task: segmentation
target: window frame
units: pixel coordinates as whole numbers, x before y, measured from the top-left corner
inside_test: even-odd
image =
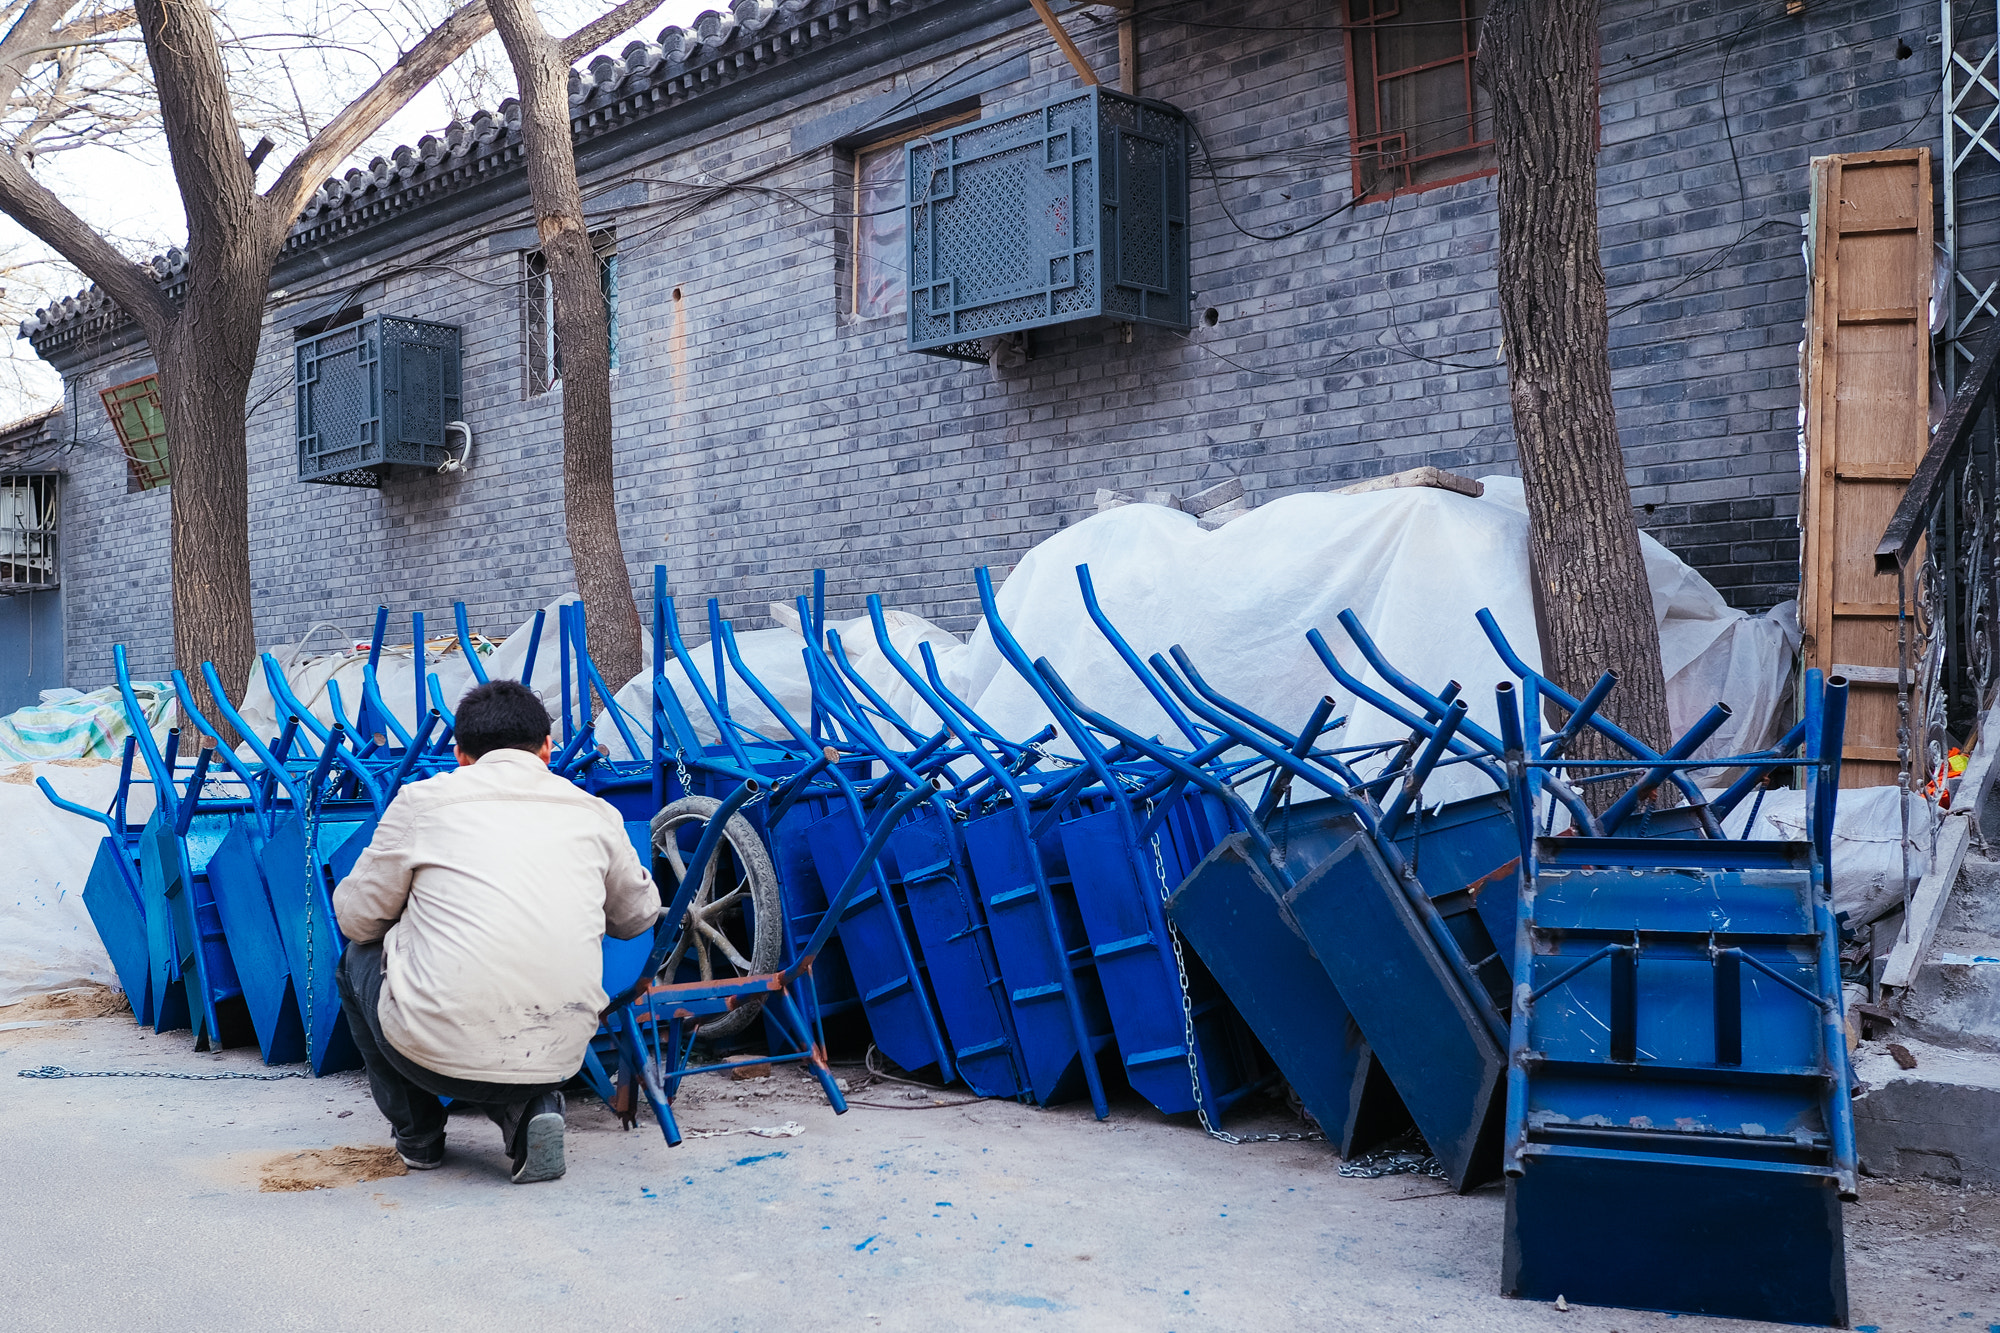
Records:
[[[847,298],[843,303],[843,311],[850,319],[867,324],[908,319],[908,245],[907,222],[903,236],[903,260],[898,266],[902,271],[903,303],[898,309],[882,314],[863,314],[859,308],[862,290],[863,160],[870,155],[892,149],[904,149],[908,143],[980,120],[983,111],[975,107],[928,121],[888,136],[856,144],[847,149],[851,175],[850,208],[847,253],[849,275]],[[905,151],[903,179],[903,206],[907,217],[908,197],[907,155]]]
[[[159,393],[159,374],[155,371],[100,391],[100,397],[128,463],[128,494],[171,486],[171,456],[163,408]],[[149,401],[158,417],[158,426],[136,437],[128,433],[123,409],[144,404]],[[139,407],[140,425],[145,425],[143,407]]]
[[[61,584],[60,546],[61,528],[61,474],[56,472],[0,472],[0,499],[24,490],[40,511],[36,527],[8,527],[6,511],[18,507],[11,499],[0,505],[0,593],[36,592],[57,589]],[[14,550],[10,534],[20,534],[22,550]],[[39,563],[44,576],[33,577]],[[32,577],[21,577],[24,568]]]
[[[1417,165],[1463,155],[1475,163],[1482,152],[1494,148],[1491,133],[1479,138],[1480,116],[1474,66],[1477,55],[1476,34],[1480,17],[1472,13],[1479,0],[1456,0],[1461,16],[1461,50],[1459,55],[1393,70],[1385,75],[1379,67],[1377,34],[1385,30],[1385,22],[1400,17],[1406,0],[1343,0],[1351,187],[1356,203],[1378,202],[1494,175],[1497,169],[1491,162],[1429,182],[1409,179]],[[1379,90],[1386,78],[1400,78],[1455,64],[1462,65],[1466,92],[1467,130],[1472,139],[1462,146],[1401,162],[1395,167],[1369,169],[1368,164],[1380,161],[1380,144],[1407,136],[1407,127],[1384,132]],[[1372,93],[1374,134],[1362,135],[1362,108],[1357,43],[1371,42],[1367,64]],[[1383,187],[1398,172],[1405,183]]]
[[[556,331],[553,288],[549,281],[544,247],[522,251],[522,337],[525,397],[536,398],[556,390],[562,384],[561,353]],[[619,245],[615,224],[590,229],[589,235],[598,264],[601,292],[605,298],[610,369],[615,374],[619,369],[618,301]]]

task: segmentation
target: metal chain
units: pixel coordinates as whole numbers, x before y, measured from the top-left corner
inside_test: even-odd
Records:
[[[1170,895],[1160,843],[1160,834],[1156,831],[1150,842],[1155,873],[1160,892],[1162,910],[1176,965],[1178,986],[1184,1024],[1184,1040],[1192,1094],[1199,1123],[1209,1137],[1232,1146],[1261,1142],[1293,1142],[1324,1141],[1325,1135],[1318,1131],[1234,1135],[1217,1128],[1211,1120],[1205,1103],[1196,1050],[1195,1031],[1183,942],[1177,928],[1165,914],[1166,901]],[[1149,802],[1146,810],[1150,818],[1153,805]]]
[[[318,872],[316,855],[321,795],[319,783],[312,783],[308,790],[307,808],[304,813],[305,875],[305,943],[306,963],[304,983],[304,1030],[308,1069],[313,1068],[314,1012],[314,928],[315,906],[314,879]]]
[[[693,795],[691,780],[685,761],[685,751],[678,748],[675,752],[676,771],[683,797]]]
[[[1413,1174],[1438,1179],[1447,1179],[1444,1167],[1418,1135],[1409,1132],[1376,1151],[1339,1164],[1338,1175],[1348,1178],[1373,1179],[1396,1175]]]
[[[308,1073],[296,1071],[269,1073],[227,1072],[207,1074],[142,1070],[74,1071],[55,1065],[46,1065],[33,1069],[17,1070],[18,1077],[37,1079],[87,1078],[98,1077],[153,1078],[193,1081],[243,1080],[250,1081],[270,1081],[308,1077]]]

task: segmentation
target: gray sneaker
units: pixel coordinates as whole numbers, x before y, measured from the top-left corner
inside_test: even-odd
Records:
[[[559,1092],[541,1094],[531,1102],[524,1113],[513,1158],[512,1182],[529,1183],[558,1179],[564,1175],[566,1168],[564,1144],[564,1100]]]

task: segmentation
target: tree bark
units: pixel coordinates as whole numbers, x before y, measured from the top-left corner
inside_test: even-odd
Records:
[[[614,492],[608,314],[585,216],[575,162],[568,98],[570,70],[563,43],[545,31],[528,0],[488,0],[495,26],[506,48],[519,85],[526,172],[536,224],[554,296],[556,333],[561,352],[564,433],[563,486],[566,528],[577,584],[585,606],[589,649],[598,667],[614,690],[640,672],[643,665],[640,623],[618,527]]]
[[[137,9],[155,76],[168,146],[188,217],[188,284],[164,346],[154,345],[171,461],[171,559],[173,575],[175,657],[216,725],[222,722],[199,679],[198,663],[211,660],[227,690],[241,689],[257,658],[249,566],[246,400],[260,342],[265,289],[286,229],[259,194],[244,154],[210,11],[200,0],[140,0]]]
[[[1671,733],[1657,628],[1615,422],[1608,359],[1608,319],[1597,223],[1597,0],[1493,0],[1484,19],[1476,63],[1479,80],[1490,94],[1498,175],[1498,295],[1516,435],[1530,523],[1531,569],[1546,616],[1546,674],[1580,697],[1604,670],[1616,670],[1620,682],[1604,709],[1609,717],[1648,745],[1663,749]]]
[[[492,26],[483,0],[471,0],[416,44],[300,152],[267,194],[259,195],[230,98],[211,12],[200,0],[139,0],[136,11],[157,88],[163,129],[188,221],[188,280],[178,307],[165,298],[156,275],[123,257],[10,155],[0,152],[0,209],[75,264],[142,327],[158,371],[171,463],[171,564],[175,657],[212,723],[222,724],[198,667],[212,661],[226,689],[239,699],[257,658],[249,561],[246,400],[257,357],[270,274],[290,226],[323,176]],[[48,40],[49,0],[37,0],[0,42],[0,80],[16,83]]]

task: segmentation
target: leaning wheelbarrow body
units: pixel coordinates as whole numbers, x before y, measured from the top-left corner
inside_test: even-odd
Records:
[[[1373,1059],[1362,1033],[1328,974],[1284,904],[1284,893],[1247,832],[1226,837],[1184,880],[1167,903],[1168,916],[1210,970],[1323,1133],[1347,1155],[1375,1146],[1365,1134],[1356,1142]],[[1394,1134],[1393,1120],[1379,1131]]]
[[[1116,1052],[1113,1031],[1060,836],[1054,831],[1031,843],[1010,810],[973,819],[963,827],[964,847],[984,902],[986,920],[1012,1012],[1029,1092],[1038,1105],[1052,1105],[1092,1093],[1092,1076],[1101,1059]]]
[[[1173,1114],[1205,1108],[1217,1117],[1254,1088],[1262,1074],[1254,1040],[1200,958],[1175,949],[1163,912],[1164,899],[1228,831],[1226,817],[1207,797],[1183,793],[1150,839],[1136,844],[1122,810],[1113,808],[1079,813],[1057,825],[1082,919],[1117,1040],[1127,1082],[1163,1113]]]
[[[1511,730],[1513,791],[1522,851],[1504,1160],[1509,1180],[1501,1287],[1509,1295],[1800,1323],[1845,1325],[1848,1313],[1840,1201],[1855,1197],[1857,1169],[1837,925],[1820,853],[1835,810],[1847,682],[1808,669],[1801,686],[1807,837],[1797,842],[1534,836],[1534,781],[1547,762],[1521,746],[1508,691],[1498,691],[1504,730]],[[1579,1244],[1575,1219],[1617,1209],[1621,1223]],[[1649,777],[1692,777],[1680,745],[1652,765]],[[1765,768],[1771,754],[1714,761],[1713,767]]]

